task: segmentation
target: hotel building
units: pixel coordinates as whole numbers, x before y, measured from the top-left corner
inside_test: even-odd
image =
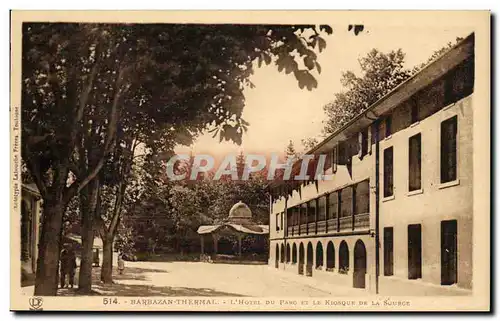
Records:
[[[336,284],[365,289],[371,292],[384,293],[385,289],[405,289],[424,294],[429,287],[445,293],[447,288],[472,290],[472,234],[473,230],[472,183],[473,173],[472,169],[474,109],[474,33],[462,41],[400,85],[308,152],[313,155],[328,154],[328,158],[325,174],[334,176],[332,180],[274,182],[270,187],[271,196],[270,217],[270,246],[269,263],[273,268],[317,278]]]

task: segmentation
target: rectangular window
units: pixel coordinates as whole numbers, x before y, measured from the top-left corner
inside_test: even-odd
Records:
[[[352,204],[353,192],[353,188],[351,187],[347,187],[341,190],[341,201],[340,199],[341,204],[341,210],[340,217],[345,217],[352,216],[352,208],[353,202]]]
[[[338,148],[336,145],[332,150],[332,168],[332,172],[335,173],[337,172],[338,156]]]
[[[280,213],[276,214],[276,223],[275,221],[276,225],[276,231],[279,231],[280,227],[279,226],[279,214]]]
[[[280,226],[283,231],[284,229],[284,213],[282,212],[280,216],[281,216],[281,224]]]
[[[417,134],[409,138],[409,191],[413,191],[421,189],[421,134]]]
[[[323,196],[319,198],[318,205],[318,221],[322,221],[326,220],[327,213],[326,212],[327,208],[326,207],[326,196]]]
[[[441,285],[449,285],[457,283],[458,266],[457,259],[457,220],[451,220],[449,221],[442,221],[441,224]]]
[[[298,221],[299,218],[298,207],[293,207],[292,210],[292,221],[294,226],[296,226],[300,223]]]
[[[388,137],[392,135],[392,115],[388,115],[385,119],[385,137]]]
[[[412,225],[408,225],[408,279],[417,279],[422,278],[422,247],[421,228],[421,224],[416,224]]]
[[[366,129],[358,133],[358,157],[361,158],[368,153],[368,129]]]
[[[385,227],[384,230],[383,240],[384,244],[383,243],[384,249],[384,275],[387,276],[392,276],[393,274],[394,264],[394,260],[393,233],[393,227]]]
[[[309,207],[308,208],[308,222],[311,223],[316,221],[316,201],[315,199],[308,202]]]
[[[384,150],[384,166],[383,170],[384,180],[384,197],[388,197],[393,195],[394,190],[393,181],[393,147],[390,147]]]
[[[300,216],[301,224],[306,224],[307,222],[307,203],[304,203],[300,205]]]
[[[329,219],[332,219],[337,218],[338,214],[338,193],[336,192],[332,192],[334,193],[329,194]]]
[[[446,120],[441,123],[441,183],[444,183],[456,180],[457,178],[457,115]]]
[[[356,205],[355,210],[355,214],[362,214],[369,213],[369,206],[370,202],[369,197],[369,182],[370,181],[366,180],[357,184],[355,191],[356,192],[355,199]]]

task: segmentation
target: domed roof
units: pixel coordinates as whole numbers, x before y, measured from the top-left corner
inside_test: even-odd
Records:
[[[248,206],[244,203],[240,201],[239,202],[233,205],[229,212],[229,218],[250,218],[252,217],[252,213]]]

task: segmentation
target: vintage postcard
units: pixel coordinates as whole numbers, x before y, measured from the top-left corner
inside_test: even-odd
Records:
[[[11,11],[11,286],[11,310],[19,311],[490,311],[490,11]]]

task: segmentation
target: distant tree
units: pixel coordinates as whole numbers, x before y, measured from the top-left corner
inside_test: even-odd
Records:
[[[397,86],[410,77],[419,71],[428,64],[446,52],[463,38],[457,37],[455,43],[450,42],[445,46],[440,49],[435,51],[426,61],[412,69],[408,69],[404,67],[405,55],[401,49],[391,51],[387,53],[383,53],[376,49],[373,49],[364,57],[358,60],[361,68],[361,74],[357,75],[350,71],[342,73],[341,82],[344,90],[334,94],[334,99],[323,107],[327,117],[323,131],[323,135],[328,135],[333,133],[351,120],[353,117],[362,112]]]
[[[309,149],[310,150],[316,146],[319,143],[317,139],[313,137],[314,138],[310,138],[302,139],[301,142],[303,147],[304,147],[306,153]]]
[[[403,67],[405,54],[400,49],[386,53],[381,52],[376,49],[373,49],[364,57],[358,60],[361,68],[361,76],[357,76],[351,71],[344,72],[341,79],[341,83],[345,91],[335,94],[333,101],[324,106],[324,110],[327,116],[324,131],[325,135],[331,134],[348,122],[356,115],[363,111],[399,84],[411,76],[411,71]]]
[[[298,158],[300,154],[296,149],[292,140],[289,140],[289,142],[287,146],[286,147],[285,152],[285,156],[289,158],[289,157],[293,157]]]

